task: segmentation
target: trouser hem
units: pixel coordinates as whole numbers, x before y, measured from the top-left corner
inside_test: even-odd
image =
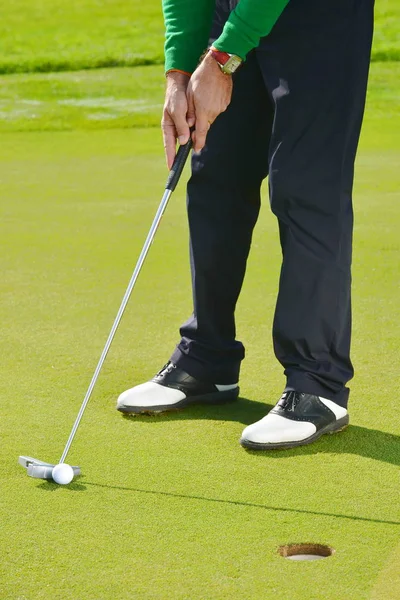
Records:
[[[227,385],[238,383],[240,370],[240,362],[229,367],[223,366],[213,366],[202,361],[193,358],[185,354],[177,347],[171,356],[170,361],[193,377],[203,382],[207,382],[216,384]]]
[[[347,409],[350,390],[343,384],[342,390],[334,391],[328,386],[330,385],[325,386],[314,378],[310,373],[292,372],[294,373],[287,374],[287,387],[295,390],[301,392],[320,396],[334,402],[340,406]]]

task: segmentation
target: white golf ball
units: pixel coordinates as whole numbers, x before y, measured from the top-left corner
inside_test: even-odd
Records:
[[[59,484],[64,485],[69,484],[73,480],[74,476],[74,472],[71,466],[65,463],[62,463],[55,466],[52,471],[52,477],[55,482]]]

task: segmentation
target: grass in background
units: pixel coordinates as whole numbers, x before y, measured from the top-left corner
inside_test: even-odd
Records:
[[[143,3],[139,0],[46,0],[9,0],[0,5],[0,73],[65,71],[116,66],[127,66],[163,63],[164,30],[160,0],[149,0]],[[376,18],[373,60],[400,60],[400,38],[399,34],[400,6],[398,0],[380,0],[376,5]]]
[[[375,22],[372,55],[373,60],[379,61],[388,60],[400,60],[400,3],[396,0],[377,0],[375,3]]]
[[[164,81],[162,66],[108,69],[67,73],[11,75],[0,77],[0,131],[61,130],[159,126],[164,95]],[[368,118],[376,120],[396,118],[400,111],[400,95],[398,85],[400,78],[400,62],[392,63],[372,63],[368,92]],[[390,130],[395,137],[394,128]]]
[[[0,6],[0,72],[7,73],[15,72],[60,71],[111,66],[144,64],[163,61],[163,24],[160,1],[156,0],[145,2],[138,0],[47,0],[10,0]]]
[[[162,66],[104,69],[60,73],[12,75],[0,76],[0,131],[57,130],[154,126],[160,123],[165,84]]]

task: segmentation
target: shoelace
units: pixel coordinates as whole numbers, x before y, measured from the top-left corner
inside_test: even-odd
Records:
[[[289,391],[283,393],[281,398],[279,402],[280,407],[285,410],[294,411],[303,394],[295,391]]]
[[[167,362],[157,374],[157,376],[161,376],[161,375],[170,373],[173,369],[176,369],[176,365],[169,361],[170,362]]]

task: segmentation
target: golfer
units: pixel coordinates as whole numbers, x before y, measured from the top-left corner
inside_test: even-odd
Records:
[[[261,420],[245,428],[240,442],[245,447],[262,450],[291,447],[313,442],[324,434],[342,430],[349,423],[347,382],[354,376],[350,355],[351,314],[352,198],[353,172],[366,95],[373,22],[373,0],[163,0],[166,29],[166,94],[162,125],[168,167],[172,166],[177,142],[185,145],[194,126],[192,173],[187,189],[194,313],[181,327],[181,340],[164,368],[150,381],[123,392],[118,400],[118,410],[135,413],[157,413],[197,403],[214,404],[231,401],[238,397],[240,366],[245,354],[243,343],[236,339],[234,313],[245,273],[252,234],[259,212],[261,183],[269,175],[270,206],[278,221],[282,251],[282,265],[273,328],[274,353],[284,368],[286,386],[276,406]],[[266,344],[261,334],[259,344]],[[267,387],[265,397],[270,403]]]

